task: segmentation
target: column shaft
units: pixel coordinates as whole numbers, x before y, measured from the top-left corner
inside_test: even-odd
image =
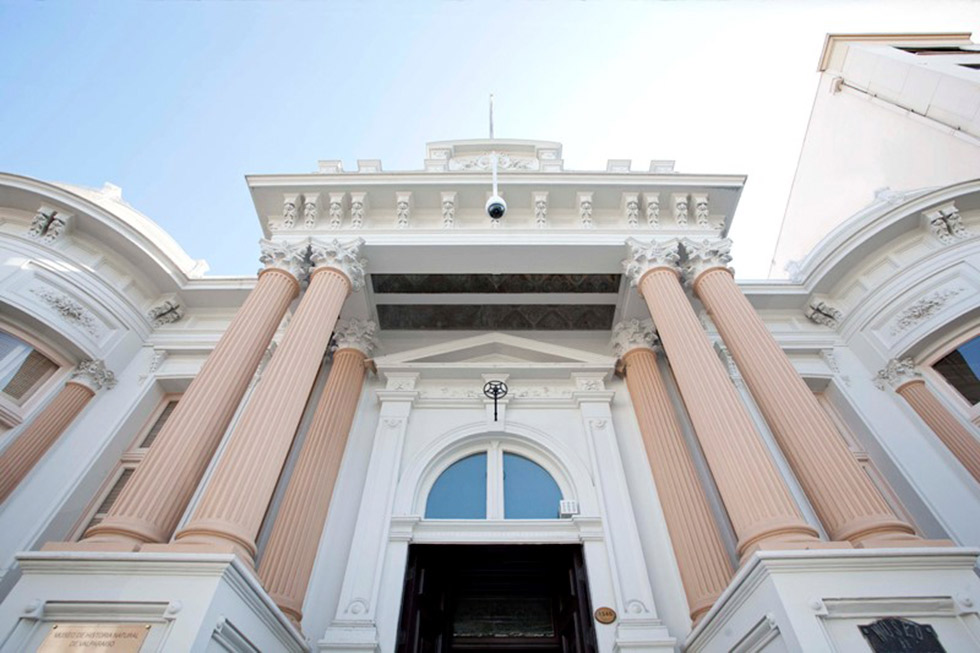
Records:
[[[911,525],[903,521],[894,513],[855,459],[833,424],[751,304],[738,287],[727,267],[713,267],[701,273],[694,281],[694,290],[709,312],[779,445],[832,540],[859,544],[873,539],[878,546],[885,540],[919,541]]]
[[[257,283],[179,402],[144,459],[125,487],[104,521],[87,531],[85,543],[103,542],[136,547],[143,543],[164,542],[169,538],[195,490],[250,382],[260,361],[298,289],[298,283],[293,275],[279,268],[268,268],[260,273]]]
[[[623,357],[626,373],[626,380],[657,489],[688,600],[691,618],[695,623],[707,612],[727,585],[733,571],[703,488],[699,480],[657,365],[655,352],[647,347],[629,350]]]
[[[17,438],[0,454],[0,502],[4,501],[72,422],[81,412],[94,395],[94,391],[86,385],[69,381],[48,404],[38,413]]]
[[[255,554],[255,539],[270,501],[340,310],[351,286],[347,277],[336,269],[325,267],[315,269],[311,276],[310,284],[293,317],[282,342],[276,350],[261,380],[230,437],[228,444],[190,521],[176,536],[177,543],[198,546],[204,550],[232,551],[251,563]]]
[[[979,483],[980,481],[980,442],[939,400],[928,388],[922,379],[916,379],[899,387],[897,391],[911,406],[915,411]]]
[[[758,548],[804,548],[820,544],[815,529],[804,521],[784,481],[776,468],[749,415],[702,328],[680,284],[677,272],[669,267],[655,267],[643,275],[638,285],[652,315],[681,392],[682,397],[738,538],[737,552],[743,559]]]
[[[294,622],[299,623],[302,617],[302,607],[338,473],[362,388],[365,371],[365,354],[357,349],[342,349],[335,352],[328,378],[287,488],[259,568],[259,575],[271,597]]]

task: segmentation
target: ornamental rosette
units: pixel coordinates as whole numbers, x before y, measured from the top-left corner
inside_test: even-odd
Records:
[[[681,242],[685,250],[687,258],[683,265],[684,276],[687,283],[692,284],[704,272],[710,269],[720,267],[731,271],[727,264],[732,260],[730,252],[733,243],[729,238],[709,240],[707,239],[697,240],[684,238]]]
[[[277,268],[288,272],[298,280],[304,275],[304,271],[306,255],[309,245],[307,240],[291,243],[263,239],[259,241],[261,252],[259,259],[266,269]]]
[[[648,242],[644,242],[630,237],[626,242],[629,252],[628,257],[622,261],[624,272],[629,279],[632,286],[636,286],[646,272],[657,267],[666,267],[677,270],[679,257],[678,250],[678,241],[674,239],[663,241],[656,240]]]
[[[880,390],[885,390],[889,388],[896,390],[903,384],[921,377],[921,373],[915,369],[915,362],[910,358],[894,359],[889,360],[885,367],[877,373],[874,379],[874,384]]]
[[[338,322],[330,349],[334,351],[342,349],[356,349],[368,357],[376,345],[376,335],[377,326],[375,322],[368,320],[352,319]]]
[[[633,349],[640,348],[657,349],[659,342],[652,320],[644,320],[632,319],[621,322],[614,326],[611,344],[617,357],[620,358]]]
[[[96,392],[103,387],[110,389],[116,385],[116,378],[113,372],[106,367],[104,361],[87,359],[80,362],[76,368],[71,374],[71,381],[85,386]]]
[[[352,293],[362,289],[364,282],[364,270],[367,260],[358,256],[365,240],[358,238],[353,240],[342,242],[336,238],[331,241],[323,241],[316,239],[311,240],[311,261],[314,268],[329,267],[342,272],[350,281]]]

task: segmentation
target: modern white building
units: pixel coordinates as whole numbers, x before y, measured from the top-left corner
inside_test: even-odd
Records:
[[[430,143],[418,171],[386,171],[378,160],[361,160],[355,172],[323,160],[314,174],[251,175],[247,180],[262,230],[257,277],[215,277],[110,186],[93,190],[0,174],[0,651],[227,651],[584,651],[855,651],[980,649],[980,380],[980,179],[976,138],[925,123],[918,135],[893,128],[894,158],[871,146],[846,184],[813,125],[849,129],[886,100],[864,100],[858,69],[863,56],[915,66],[951,55],[974,90],[980,86],[980,54],[964,35],[829,37],[819,93],[779,247],[796,263],[792,280],[733,281],[727,236],[745,177],[676,173],[670,161],[652,161],[646,171],[615,159],[602,171],[566,171],[560,143],[495,139]],[[926,165],[879,174],[877,168],[915,157],[918,150],[948,152],[948,177]],[[488,216],[494,163],[506,211],[499,220]],[[890,185],[877,201],[863,189]]]

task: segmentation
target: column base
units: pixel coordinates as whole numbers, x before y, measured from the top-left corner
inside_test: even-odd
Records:
[[[146,635],[141,650],[203,652],[212,650],[305,653],[310,649],[304,639],[264,591],[252,572],[232,554],[163,554],[47,551],[18,554],[17,559],[23,574],[0,607],[0,641],[5,651],[35,651],[56,625],[74,622],[96,624],[110,630],[114,624],[143,625]]]
[[[855,548],[850,542],[837,542],[805,539],[797,541],[780,540],[755,543],[744,552],[740,560],[740,566],[744,566],[751,558],[753,554],[768,551],[804,551],[811,550],[815,551],[828,550],[849,550]]]
[[[243,548],[229,542],[187,542],[178,541],[162,544],[158,543],[146,544],[141,547],[140,551],[146,553],[206,554],[232,554],[238,557],[242,563],[254,572],[254,566],[251,555]]]
[[[945,651],[974,650],[976,641],[973,634],[980,631],[980,580],[973,571],[980,549],[920,547],[916,548],[789,551],[759,551],[740,570],[712,608],[688,636],[683,649],[689,653],[737,650],[804,650],[815,653],[868,650],[870,646],[858,626],[868,626],[889,617],[932,628]]]

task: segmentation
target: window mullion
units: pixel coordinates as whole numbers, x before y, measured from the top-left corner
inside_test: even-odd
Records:
[[[503,493],[503,473],[502,454],[499,441],[491,441],[488,449],[487,462],[487,519],[504,519]]]

